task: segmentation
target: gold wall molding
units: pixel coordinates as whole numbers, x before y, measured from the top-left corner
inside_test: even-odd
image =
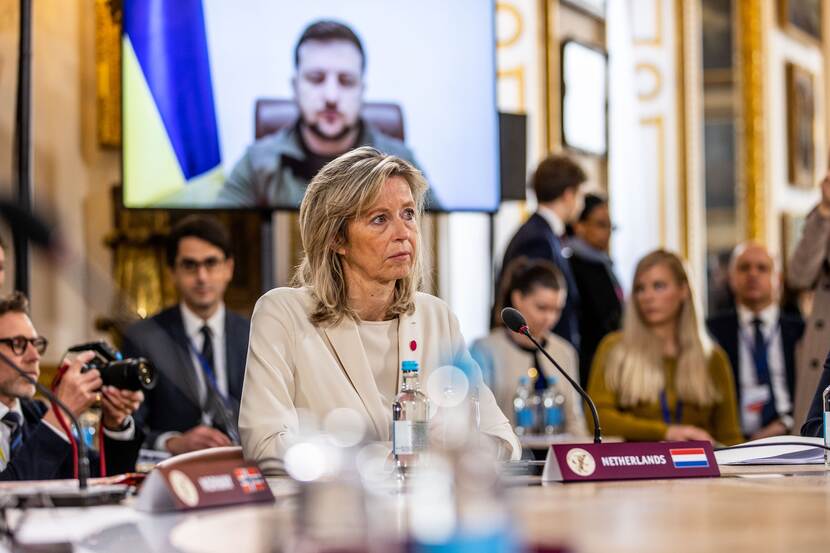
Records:
[[[526,113],[526,88],[525,69],[522,65],[511,69],[501,70],[497,70],[497,79],[500,83],[509,80],[514,81],[517,88],[517,93],[519,100],[518,110],[523,113]]]
[[[666,196],[666,170],[665,123],[665,118],[661,115],[650,117],[644,117],[640,119],[640,123],[641,127],[653,127],[656,133],[657,161],[658,223],[660,247],[666,247],[667,243]]]
[[[515,22],[515,31],[509,36],[505,38],[497,38],[496,44],[497,48],[508,48],[518,43],[524,32],[524,21],[521,13],[515,5],[504,2],[497,2],[496,7],[496,13],[502,12],[508,14]]]
[[[649,36],[635,36],[632,43],[636,46],[651,46],[659,48],[663,46],[663,2],[666,0],[652,0],[652,8],[651,12],[654,13],[655,21],[655,25],[654,32]],[[614,1],[624,1],[622,0],[611,0]]]
[[[96,112],[98,141],[101,146],[119,147],[121,143],[121,39],[122,14],[120,3],[112,0],[95,0],[95,55],[96,77]]]
[[[739,104],[738,108],[740,113],[739,152],[739,188],[743,193],[743,205],[746,234],[746,238],[764,243],[766,238],[766,181],[764,100],[765,96],[764,67],[765,50],[763,20],[764,0],[742,0],[735,3],[737,22]]]
[[[659,69],[655,64],[649,62],[637,63],[635,69],[635,73],[652,75],[654,84],[651,88],[644,91],[638,91],[638,99],[642,102],[646,102],[654,100],[658,98],[662,90],[663,84],[663,79],[662,74]]]

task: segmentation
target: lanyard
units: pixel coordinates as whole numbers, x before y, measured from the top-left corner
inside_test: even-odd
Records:
[[[189,338],[188,344],[192,351],[196,356],[206,380],[206,386],[214,391],[222,401],[224,405],[228,406],[228,398],[219,390],[213,368],[208,361],[196,348],[192,341]]]
[[[664,389],[660,394],[660,401],[663,420],[666,424],[680,423],[682,419],[683,409],[683,404],[682,400],[678,399],[676,405],[674,421],[672,419],[665,391]]]

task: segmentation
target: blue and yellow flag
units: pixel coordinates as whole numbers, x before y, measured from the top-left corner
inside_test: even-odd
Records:
[[[129,207],[199,203],[199,198],[207,199],[222,182],[221,155],[202,0],[125,0],[123,16],[124,156],[125,204]]]

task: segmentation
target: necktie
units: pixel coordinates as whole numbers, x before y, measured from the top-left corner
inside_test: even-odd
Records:
[[[202,367],[206,377],[209,380],[208,387],[212,386],[216,387],[216,381],[214,367],[214,356],[212,338],[212,332],[209,326],[205,325],[200,330],[204,339],[202,349],[200,353],[202,358]]]
[[[23,421],[22,417],[19,413],[10,411],[2,417],[2,422],[9,428],[11,432],[9,440],[9,458],[11,459],[14,455],[15,451],[22,445],[23,437]]]
[[[762,426],[765,426],[777,419],[778,415],[775,405],[775,399],[769,372],[769,366],[767,342],[765,341],[762,330],[762,321],[756,317],[752,321],[754,340],[752,356],[756,369],[757,381],[758,385],[767,386],[770,392],[769,398],[763,407],[762,414]]]

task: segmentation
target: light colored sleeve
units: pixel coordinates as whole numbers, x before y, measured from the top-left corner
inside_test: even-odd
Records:
[[[290,319],[288,309],[272,296],[266,294],[258,301],[253,313],[245,375],[240,405],[239,424],[241,442],[245,458],[256,461],[263,472],[270,475],[283,473],[283,459],[285,452],[297,435],[299,427],[298,417],[294,405],[294,354],[295,334],[293,326],[284,322]]]
[[[496,438],[509,450],[509,459],[518,461],[521,457],[521,446],[506,416],[501,411],[491,390],[483,381],[481,377],[481,370],[468,351],[463,338],[457,318],[450,311],[450,336],[453,354],[457,365],[470,368],[478,374],[473,375],[473,380],[478,382],[479,390],[480,428],[481,432]]]
[[[787,283],[794,288],[800,290],[810,289],[815,285],[824,262],[827,257],[828,247],[830,240],[830,218],[823,217],[816,207],[808,214],[798,243],[788,265],[787,276]]]

